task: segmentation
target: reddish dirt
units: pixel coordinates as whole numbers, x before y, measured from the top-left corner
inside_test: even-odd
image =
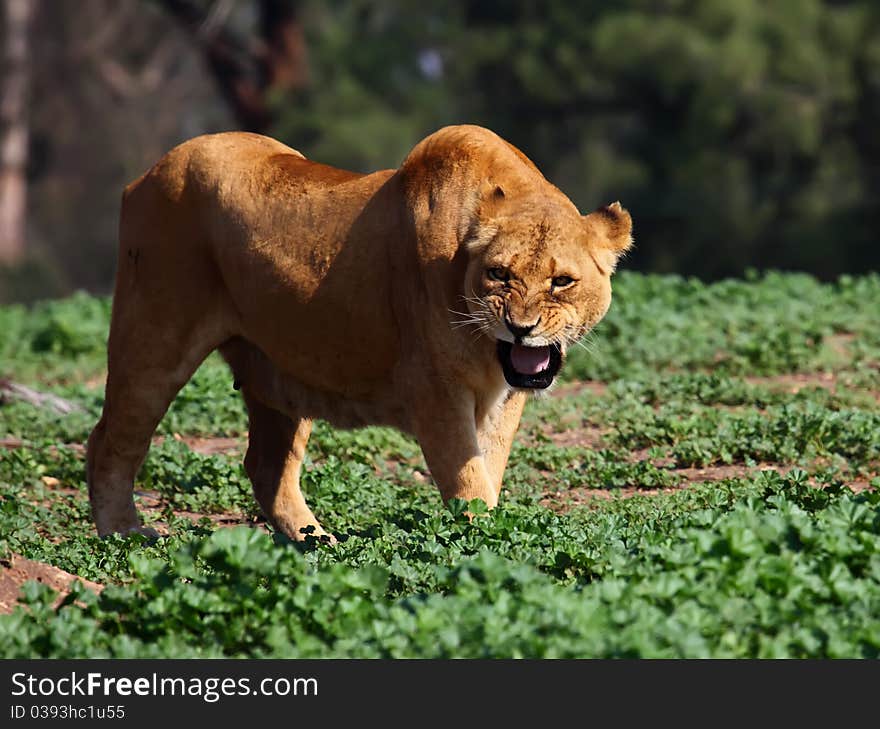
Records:
[[[848,357],[850,355],[849,348],[850,343],[856,339],[857,335],[853,333],[837,333],[824,338],[824,343],[833,351],[839,355]]]
[[[631,498],[635,496],[653,496],[673,493],[701,483],[710,483],[732,478],[741,478],[752,477],[765,470],[774,470],[784,475],[795,466],[782,466],[778,464],[762,464],[751,467],[736,464],[707,467],[672,469],[681,479],[676,486],[661,488],[644,488],[636,486],[629,486],[611,490],[599,488],[576,488],[548,491],[541,500],[541,504],[560,513],[564,513],[578,506],[589,506],[598,502]],[[868,479],[859,478],[846,481],[846,486],[855,492],[873,489]],[[818,488],[822,485],[811,480],[810,483]]]
[[[207,437],[185,436],[175,433],[173,439],[186,444],[191,450],[202,455],[234,454],[243,453],[246,448],[247,435],[245,434],[241,437]],[[165,436],[157,436],[152,439],[152,445],[159,445],[165,440]]]
[[[243,453],[246,447],[246,434],[239,438],[225,437],[209,437],[181,436],[175,433],[173,438],[186,444],[195,452],[204,455]],[[12,450],[22,447],[25,443],[19,438],[5,438],[0,440],[0,449]],[[57,446],[80,452],[85,452],[85,443],[68,443]],[[159,445],[165,440],[165,436],[155,436],[152,440],[152,445]]]
[[[581,382],[566,383],[552,388],[549,394],[550,397],[565,397],[571,395],[577,395],[585,392],[589,392],[596,396],[603,396],[607,391],[608,387],[607,383],[595,381],[585,381]]]
[[[206,437],[184,436],[174,433],[173,438],[178,441],[185,443],[194,452],[204,455],[209,455],[243,453],[246,447],[246,435],[240,437]],[[154,439],[154,444],[160,444],[164,439],[160,436]]]
[[[168,536],[170,532],[168,524],[162,517],[162,512],[165,505],[164,500],[157,492],[150,490],[135,489],[135,493],[138,510],[142,515],[147,517],[145,521],[162,536]],[[265,520],[260,517],[250,516],[240,513],[205,513],[175,510],[175,516],[185,518],[195,524],[206,518],[215,526],[232,526],[245,524],[267,530]]]
[[[758,377],[747,377],[743,378],[748,384],[765,386],[795,394],[801,390],[810,387],[816,387],[834,391],[837,385],[837,376],[833,373],[798,373],[796,374],[788,374]]]
[[[57,606],[70,591],[70,586],[74,580],[80,580],[87,587],[98,594],[104,586],[82,578],[50,565],[30,560],[14,553],[8,560],[0,560],[0,614],[10,614],[21,597],[20,591],[23,584],[29,580],[35,580],[46,585],[59,592],[55,605]]]
[[[579,424],[559,429],[559,423],[548,423],[537,426],[541,433],[550,439],[553,443],[562,447],[576,446],[595,448],[605,447],[604,436],[608,431],[598,426]],[[806,373],[759,377],[748,377],[742,378],[750,384],[764,386],[795,394],[806,387],[818,387],[834,391],[838,384],[835,373]],[[576,396],[584,392],[589,392],[598,396],[607,392],[607,385],[599,382],[587,382],[585,383],[570,383],[554,389],[551,396],[556,397]],[[715,407],[727,410],[743,410],[742,406],[725,406],[719,405]],[[642,451],[632,453],[632,460],[640,460],[644,455]],[[521,436],[529,437],[528,432],[522,431]],[[874,393],[875,397],[880,401],[880,393]]]
[[[643,488],[632,486],[611,490],[592,488],[553,490],[546,493],[541,503],[557,511],[566,511],[575,506],[617,498],[628,498],[638,495],[649,496],[676,491],[698,483],[721,481],[725,479],[751,476],[763,470],[773,469],[784,475],[795,466],[770,463],[763,463],[752,467],[739,464],[671,469],[680,479],[678,486],[666,488]],[[794,394],[805,388],[817,387],[835,391],[840,384],[836,373],[820,372],[743,378],[750,384],[764,386]],[[560,430],[554,423],[536,426],[540,433],[560,447],[603,448],[606,431],[598,426],[580,424]],[[577,396],[586,391],[600,396],[607,391],[607,385],[599,382],[571,383],[555,388],[551,397]],[[843,354],[854,335],[837,335],[830,344],[835,351]],[[870,489],[869,477],[847,480],[847,485],[854,491]],[[631,452],[629,459],[634,462],[648,459],[648,448]],[[651,459],[656,467],[668,467],[672,465],[668,459]],[[872,395],[880,402],[880,392]],[[522,433],[528,440],[535,441],[526,433]],[[550,480],[553,474],[546,474]]]
[[[585,447],[593,449],[600,449],[605,447],[604,436],[605,431],[601,427],[591,425],[571,427],[561,431],[557,431],[552,426],[542,427],[541,432],[559,447]]]
[[[636,496],[655,496],[661,494],[673,493],[681,487],[674,487],[659,489],[652,489],[633,487],[624,487],[613,490],[581,488],[562,490],[546,493],[540,501],[540,504],[559,513],[565,513],[578,506],[588,506],[597,502],[608,501],[618,498],[624,499]]]
[[[635,496],[652,496],[671,493],[688,488],[697,484],[719,482],[727,479],[754,477],[762,471],[772,470],[785,475],[798,466],[773,463],[760,463],[753,466],[747,466],[743,464],[717,465],[703,467],[671,468],[671,472],[679,477],[679,482],[674,486],[662,488],[645,488],[634,485],[611,490],[607,489],[585,487],[547,491],[540,503],[562,514],[574,507],[617,498],[625,499]],[[875,472],[865,477],[845,478],[846,486],[854,492],[873,490],[870,480],[879,473]],[[651,462],[658,467],[670,465],[661,459],[655,459]],[[813,479],[809,479],[810,485],[820,488],[824,486]],[[552,478],[552,474],[546,473],[549,482]],[[643,460],[634,456],[633,461]]]
[[[563,513],[575,506],[586,505],[598,501],[605,501],[617,498],[630,498],[634,496],[652,496],[672,493],[698,483],[721,481],[725,479],[748,476],[769,468],[784,473],[791,467],[783,467],[773,464],[763,464],[755,467],[747,467],[743,465],[726,465],[689,468],[670,469],[681,479],[677,485],[663,488],[646,488],[635,486],[629,486],[611,490],[599,488],[575,488],[548,492],[540,502],[548,507]],[[658,460],[653,460],[654,465],[661,466],[665,464]],[[641,460],[636,457],[634,461]]]
[[[840,388],[849,389],[850,385],[836,373],[828,372],[820,373],[801,373],[766,376],[747,377],[743,378],[747,383],[785,392],[795,394],[806,388],[820,388],[828,390],[832,393],[836,393]],[[876,402],[880,403],[880,391],[871,391],[861,388],[854,388],[858,391],[870,394]]]

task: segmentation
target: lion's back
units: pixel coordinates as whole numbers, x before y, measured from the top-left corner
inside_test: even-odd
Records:
[[[123,199],[127,198],[148,180],[162,189],[170,199],[178,199],[187,187],[196,184],[215,184],[234,171],[241,171],[258,164],[267,157],[274,155],[283,155],[298,159],[306,159],[302,153],[272,138],[254,133],[233,131],[202,135],[185,141],[170,150],[148,170],[125,188]]]

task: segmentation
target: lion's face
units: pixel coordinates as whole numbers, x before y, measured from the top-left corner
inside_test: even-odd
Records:
[[[507,382],[514,388],[541,389],[550,386],[559,371],[568,346],[580,340],[607,313],[611,300],[610,278],[619,254],[629,246],[631,227],[629,214],[616,203],[584,217],[571,208],[557,205],[519,206],[505,215],[494,217],[483,225],[475,242],[471,244],[466,286],[466,299],[470,323],[484,336],[496,341],[498,359]]]

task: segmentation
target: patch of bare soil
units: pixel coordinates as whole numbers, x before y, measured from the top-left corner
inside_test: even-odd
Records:
[[[535,445],[539,440],[539,433],[556,445],[562,447],[586,447],[596,449],[605,448],[605,443],[603,437],[607,430],[578,420],[573,423],[563,422],[542,422],[521,428],[519,432],[518,439],[527,445]],[[609,387],[605,383],[593,381],[569,383],[554,388],[548,396],[554,399],[558,398],[575,397],[585,392],[600,396],[606,392]]]
[[[561,447],[579,447],[595,449],[600,449],[605,447],[603,436],[606,431],[598,426],[586,425],[575,426],[558,432],[551,424],[541,427],[541,432],[555,445]]]
[[[245,449],[246,435],[240,438],[222,437],[204,437],[182,436],[175,434],[174,439],[183,442],[193,451],[203,455],[230,454],[243,454]],[[175,515],[185,518],[195,524],[205,517],[217,526],[231,526],[245,524],[266,530],[265,520],[260,517],[255,517],[240,513],[204,513],[176,510]],[[162,536],[168,536],[170,532],[167,522],[161,519],[164,503],[158,492],[136,489],[134,494],[138,496],[139,510],[146,516],[150,526]],[[44,475],[40,480],[51,490],[53,495],[80,498],[84,498],[82,490],[64,485],[58,478]],[[23,440],[14,438],[0,439],[0,449],[15,449],[24,446]],[[69,443],[56,446],[80,452],[85,452],[85,445],[81,443]],[[165,436],[157,436],[153,438],[153,445],[161,444],[165,440]],[[49,507],[52,503],[50,499],[44,499],[35,503]],[[0,613],[3,609],[3,587],[0,587]]]
[[[546,493],[539,503],[547,508],[563,514],[576,507],[593,505],[599,502],[612,500],[618,498],[623,499],[635,496],[652,496],[673,493],[682,487],[654,488],[641,488],[632,486],[612,490],[584,488],[577,488],[555,491]]]
[[[662,488],[645,488],[634,485],[611,490],[607,489],[585,487],[550,491],[545,494],[540,503],[549,508],[564,514],[573,507],[593,504],[618,498],[623,499],[639,496],[653,496],[673,493],[698,484],[718,482],[728,479],[754,477],[762,471],[772,470],[785,475],[797,466],[789,464],[761,463],[754,466],[747,466],[743,464],[717,465],[702,467],[676,468],[671,471],[681,479],[675,486]],[[869,476],[846,480],[846,486],[855,492],[873,489]],[[810,479],[809,484],[821,489],[822,484]],[[655,460],[655,465],[662,465]]]
[[[10,614],[21,598],[21,586],[29,580],[35,580],[46,585],[59,592],[55,605],[57,606],[70,591],[70,587],[74,580],[79,580],[88,588],[98,593],[103,589],[103,585],[84,579],[48,564],[27,559],[14,553],[9,559],[0,560],[0,614]]]
[[[834,390],[837,385],[837,377],[834,373],[823,372],[819,373],[805,373],[764,376],[744,377],[745,381],[750,384],[764,386],[794,394],[805,388],[812,387]]]
[[[856,339],[857,335],[853,333],[837,333],[824,338],[824,343],[833,351],[838,355],[844,357],[848,357],[850,353],[849,348],[850,343]]]
[[[241,453],[245,450],[246,436],[241,438],[233,437],[205,437],[181,436],[178,434],[174,434],[174,439],[185,443],[191,450],[202,455],[232,454]],[[160,443],[163,439],[160,437],[154,439],[154,443]]]
[[[557,397],[561,398],[571,396],[576,396],[588,392],[596,396],[602,396],[607,392],[608,386],[606,383],[597,381],[582,381],[563,384],[553,387],[549,394],[550,397]]]
[[[802,390],[809,388],[823,388],[836,395],[839,389],[852,390],[851,386],[847,384],[845,377],[833,372],[821,372],[819,373],[803,373],[745,377],[744,380],[749,384],[767,387],[771,389],[792,394],[796,394]],[[876,402],[880,403],[880,391],[857,387],[854,391],[863,392],[871,396]]]
[[[681,480],[674,486],[661,488],[645,488],[634,485],[611,490],[587,487],[553,491],[546,494],[540,502],[549,508],[563,513],[575,506],[588,505],[594,502],[611,500],[617,498],[630,498],[634,496],[653,496],[673,493],[698,483],[713,482],[731,478],[751,476],[762,470],[772,469],[783,473],[792,467],[783,467],[772,464],[763,464],[755,467],[749,467],[742,465],[723,465],[702,467],[671,469]],[[664,465],[656,461],[655,465]]]
[[[170,532],[169,525],[162,517],[165,502],[159,493],[151,490],[135,489],[138,511],[144,517],[143,521],[150,527],[156,530],[160,536],[168,536]],[[179,510],[175,509],[173,515],[184,518],[195,524],[206,518],[216,527],[233,526],[244,524],[268,531],[265,520],[261,517],[253,516],[238,512],[222,513],[205,513]]]
[[[193,451],[203,455],[230,454],[243,453],[246,447],[246,435],[241,437],[208,437],[182,436],[175,434],[174,439],[183,442]],[[15,438],[1,438],[0,443],[0,449],[10,450],[20,448],[25,445],[21,439]],[[65,443],[56,447],[65,448],[79,452],[85,452],[85,443]],[[159,445],[165,440],[165,436],[155,436],[152,440],[152,445]]]

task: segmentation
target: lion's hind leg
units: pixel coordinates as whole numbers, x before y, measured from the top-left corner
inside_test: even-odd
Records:
[[[265,405],[247,393],[247,387],[243,387],[245,399],[249,415],[249,443],[244,465],[252,484],[255,497],[266,517],[276,528],[294,540],[304,541],[309,533],[316,537],[327,536],[332,542],[336,539],[323,529],[306,503],[300,487],[300,471],[312,425],[311,420],[306,418],[293,418]]]
[[[153,530],[142,527],[133,499],[134,479],[143,462],[150,445],[152,435],[173,399],[216,344],[204,336],[199,336],[195,327],[181,328],[178,322],[129,322],[125,316],[127,302],[120,300],[115,306],[109,341],[109,365],[102,416],[87,441],[87,479],[92,513],[99,536],[136,532],[155,537]]]

